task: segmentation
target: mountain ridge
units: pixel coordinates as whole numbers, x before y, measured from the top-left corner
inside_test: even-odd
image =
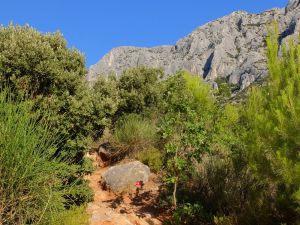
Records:
[[[155,68],[163,68],[166,74],[172,74],[180,69],[184,69],[194,74],[201,76],[207,81],[212,82],[218,78],[226,78],[230,84],[238,85],[240,89],[244,89],[256,80],[267,76],[267,72],[265,52],[265,39],[267,35],[267,26],[274,20],[278,22],[280,33],[280,42],[284,42],[287,38],[297,35],[300,28],[300,0],[290,0],[286,8],[274,8],[258,14],[253,14],[243,11],[237,11],[216,20],[207,23],[197,28],[188,35],[177,41],[175,45],[166,45],[149,48],[129,46],[125,46],[114,48],[108,53],[96,64],[91,67],[86,78],[89,82],[93,82],[99,75],[106,75],[112,73],[121,74],[123,70],[138,66],[143,66]]]

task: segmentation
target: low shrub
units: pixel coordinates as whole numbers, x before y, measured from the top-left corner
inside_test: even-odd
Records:
[[[156,140],[156,126],[151,120],[147,119],[135,114],[130,114],[125,116],[118,121],[114,132],[111,138],[111,143],[113,147],[118,153],[123,154],[132,154],[138,151],[144,150],[155,144]]]
[[[187,203],[179,206],[173,213],[173,215],[171,219],[166,221],[165,224],[168,225],[180,225],[184,224],[195,225],[201,224],[201,222],[199,220],[195,220],[194,218],[199,216],[199,214],[202,215],[203,213],[202,214],[203,207],[199,204],[193,204]]]
[[[91,159],[85,158],[84,158],[80,168],[80,170],[79,170],[82,175],[87,174],[91,174],[95,169],[94,164],[93,166],[93,161]]]
[[[88,225],[88,216],[86,212],[86,208],[83,206],[79,206],[81,207],[72,207],[71,209],[63,211],[57,215],[55,217],[51,223],[51,225]]]
[[[153,172],[158,172],[161,168],[162,170],[163,162],[163,154],[157,149],[152,146],[149,147],[149,148],[136,153],[135,158],[145,164],[148,165]]]

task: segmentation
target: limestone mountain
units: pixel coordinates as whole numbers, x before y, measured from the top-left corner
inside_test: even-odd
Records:
[[[138,66],[156,67],[163,68],[166,74],[171,74],[180,69],[184,69],[201,76],[208,81],[213,81],[219,77],[227,79],[230,84],[236,85],[242,90],[258,79],[266,76],[267,72],[265,50],[265,39],[268,32],[268,27],[275,19],[279,25],[280,34],[279,41],[281,43],[290,36],[296,36],[300,30],[300,0],[290,0],[286,8],[275,8],[259,14],[252,14],[242,11],[238,11],[224,17],[208,23],[198,28],[187,36],[180,40],[174,45],[149,48],[131,47],[119,47],[112,50],[107,54],[96,64],[91,67],[87,76],[87,80],[91,82],[96,79],[98,75],[105,75],[113,72],[119,75],[126,69]]]

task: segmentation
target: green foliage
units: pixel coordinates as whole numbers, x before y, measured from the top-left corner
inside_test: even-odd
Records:
[[[55,212],[63,209],[64,199],[61,181],[59,178],[59,172],[63,165],[56,159],[52,157],[57,147],[57,137],[49,131],[46,124],[38,123],[37,115],[31,113],[32,106],[32,102],[26,101],[13,101],[13,97],[6,88],[0,94],[0,113],[1,117],[0,124],[0,144],[1,148],[0,155],[0,213],[1,223],[6,224],[16,224],[41,223],[49,220],[51,212]]]
[[[231,90],[230,86],[227,81],[226,79],[222,78],[217,78],[215,82],[217,83],[218,87],[217,96],[221,97],[222,98],[229,98],[231,95]]]
[[[214,223],[217,225],[232,225],[236,224],[233,218],[234,217],[228,216],[223,216],[221,217],[214,217]]]
[[[277,43],[278,32],[277,25],[270,30],[270,34],[267,39],[268,55],[269,78],[267,87],[262,89],[254,88],[248,101],[245,114],[247,125],[251,131],[246,138],[249,148],[249,154],[251,166],[256,175],[267,188],[269,191],[269,197],[273,203],[273,207],[269,209],[273,215],[273,221],[282,222],[291,222],[299,219],[299,212],[297,212],[297,207],[299,210],[299,200],[297,198],[300,186],[300,157],[299,153],[300,141],[300,122],[299,118],[300,112],[300,103],[299,99],[300,95],[300,45],[295,45],[291,39],[287,47],[283,45],[282,52],[282,57],[278,57],[278,41]]]
[[[160,134],[164,141],[167,161],[167,173],[166,184],[173,184],[173,205],[176,209],[177,203],[177,189],[181,187],[186,181],[189,176],[190,165],[188,162],[193,158],[199,159],[200,155],[208,150],[205,144],[208,138],[207,133],[210,128],[211,118],[211,114],[214,108],[214,101],[211,94],[209,86],[198,78],[189,74],[186,72],[180,71],[178,74],[165,81],[163,85],[163,102],[161,108]]]
[[[118,88],[120,96],[120,106],[117,114],[128,113],[140,113],[148,107],[152,107],[157,105],[159,96],[159,92],[158,88],[156,84],[158,83],[158,79],[164,75],[161,69],[150,69],[142,67],[131,69],[125,71],[120,78],[118,84]]]
[[[138,160],[147,165],[150,167],[151,171],[156,172],[160,171],[162,169],[163,163],[163,154],[157,149],[152,146],[148,146],[150,147],[146,149],[141,151],[138,151],[135,156],[137,159]]]
[[[72,204],[81,204],[92,199],[92,194],[82,177],[87,168],[83,159],[83,155],[88,148],[92,140],[97,134],[93,129],[101,130],[105,125],[102,118],[97,114],[93,106],[98,104],[92,98],[91,91],[87,87],[83,79],[86,72],[84,58],[76,49],[67,49],[67,44],[61,34],[57,33],[42,34],[28,26],[11,26],[5,27],[0,27],[0,84],[2,88],[8,86],[12,92],[11,96],[15,99],[19,96],[26,96],[30,101],[31,106],[26,113],[30,118],[34,118],[34,124],[43,124],[35,128],[27,127],[33,131],[26,134],[27,128],[17,123],[19,130],[25,130],[23,135],[27,140],[41,139],[40,150],[44,156],[37,160],[34,154],[29,158],[29,150],[22,149],[25,143],[16,139],[15,146],[11,143],[11,151],[15,148],[20,156],[12,154],[12,157],[18,157],[14,164],[15,168],[10,172],[23,167],[26,163],[32,170],[30,159],[40,174],[32,174],[32,181],[25,182],[30,173],[24,173],[24,180],[18,181],[19,177],[12,175],[8,178],[3,175],[0,180],[5,183],[8,179],[12,182],[18,183],[24,190],[15,190],[17,194],[11,194],[12,197],[20,198],[20,204],[14,205],[7,203],[5,213],[15,220],[33,223],[40,218],[45,219],[47,212],[52,212],[59,208],[68,207]],[[47,134],[50,141],[59,137],[59,141],[55,147],[47,147]],[[52,161],[45,162],[51,157],[69,164],[57,162],[56,168],[51,170]],[[40,193],[29,192],[33,181],[37,185],[32,188],[40,189]],[[41,130],[41,134],[35,134],[35,129],[46,126],[45,131]],[[32,208],[25,205],[27,198]],[[37,198],[36,203],[30,202],[32,198]],[[25,215],[21,212],[15,211],[23,208]],[[9,165],[3,164],[3,168],[7,169]],[[26,104],[19,100],[18,105]],[[24,204],[20,195],[24,195]],[[20,218],[13,218],[17,213]],[[24,153],[28,158],[22,159]],[[42,193],[43,190],[47,191],[50,193]],[[49,208],[53,204],[53,210]],[[17,129],[15,126],[10,129]],[[51,204],[46,201],[50,200]],[[32,151],[36,151],[33,147]],[[21,207],[16,209],[13,207]]]
[[[118,80],[115,76],[111,75],[107,77],[101,76],[100,75],[94,84],[92,88],[92,96],[93,112],[94,112],[92,116],[95,122],[98,126],[94,128],[96,130],[95,137],[101,136],[103,132],[105,127],[110,126],[114,117],[120,106],[120,99],[118,85]]]
[[[82,77],[86,72],[84,65],[84,58],[76,49],[68,50],[66,42],[60,33],[52,33],[42,34],[28,26],[23,27],[11,25],[7,27],[0,27],[0,81],[8,83],[11,88],[24,91],[35,96],[42,94],[44,96],[56,93],[62,94],[68,91],[70,95],[74,95],[76,91],[78,83],[78,77]]]
[[[48,33],[44,34],[40,33],[28,26],[11,26],[5,27],[0,27],[0,85],[9,86],[14,92],[28,95],[34,101],[34,110],[42,112],[47,111],[52,115],[46,118],[50,126],[51,132],[61,135],[63,138],[56,153],[71,163],[80,163],[85,152],[92,140],[93,130],[94,127],[99,127],[99,122],[95,124],[95,118],[93,118],[93,109],[89,91],[84,83],[83,78],[86,73],[84,58],[81,53],[74,49],[68,49],[66,42],[60,33]]]
[[[94,164],[93,166],[93,161],[90,159],[85,157],[83,160],[83,162],[81,164],[80,173],[83,174],[91,174],[95,169]]]
[[[129,114],[129,115],[122,117],[118,122],[114,131],[111,142],[114,149],[122,153],[129,154],[133,153],[147,149],[155,144],[156,140],[156,127],[152,121],[135,114]]]
[[[41,114],[32,112],[34,104],[32,101],[26,100],[10,93],[9,89],[5,89],[0,92],[0,113],[1,117],[0,126],[0,144],[1,148],[0,155],[0,215],[1,221],[5,224],[50,224],[54,216],[68,208],[74,204],[78,205],[92,200],[93,196],[85,181],[81,178],[79,165],[69,165],[63,162],[61,158],[54,157],[56,150],[61,141],[60,136],[52,132],[47,124],[48,118],[46,117],[47,113],[41,118]]]
[[[198,204],[193,204],[187,203],[182,205],[175,210],[171,219],[165,222],[165,224],[170,225],[179,225],[186,224],[193,225],[197,225],[201,222],[199,220],[197,221],[194,220],[195,217],[198,217],[199,214],[203,215],[203,208],[202,206]]]
[[[299,100],[300,86],[300,45],[295,45],[293,41],[282,47],[282,56],[278,57],[278,32],[275,28],[267,39],[269,76],[267,86],[262,88],[253,88],[246,105],[236,106],[226,104],[222,98],[217,97],[220,102],[211,99],[210,92],[205,89],[196,88],[199,84],[196,79],[180,73],[164,82],[163,98],[160,131],[161,137],[165,144],[167,167],[166,187],[173,199],[173,204],[176,208],[171,222],[175,224],[199,224],[199,222],[221,224],[295,224],[299,223],[300,156],[299,151],[300,104]],[[201,204],[201,211],[193,213],[197,209],[192,206]],[[200,98],[195,92],[199,93]]]
[[[86,208],[82,206],[80,207],[72,207],[71,209],[63,211],[59,213],[55,217],[51,222],[50,225],[88,225],[88,216],[86,212]]]
[[[201,110],[203,111],[207,109],[211,109],[213,107],[214,101],[214,100],[211,95],[211,89],[209,85],[202,80],[198,76],[194,76],[190,74],[187,72],[182,72],[182,76],[183,76],[185,82],[186,90],[192,95],[192,99],[193,107],[197,107],[197,110]]]

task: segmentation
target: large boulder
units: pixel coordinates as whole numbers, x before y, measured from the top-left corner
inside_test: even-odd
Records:
[[[116,193],[125,192],[135,189],[135,182],[139,181],[143,181],[144,183],[148,182],[149,174],[150,176],[150,171],[149,167],[145,165],[138,161],[135,161],[127,163],[111,167],[104,174],[103,172],[102,179],[103,185],[110,189],[112,191]]]

